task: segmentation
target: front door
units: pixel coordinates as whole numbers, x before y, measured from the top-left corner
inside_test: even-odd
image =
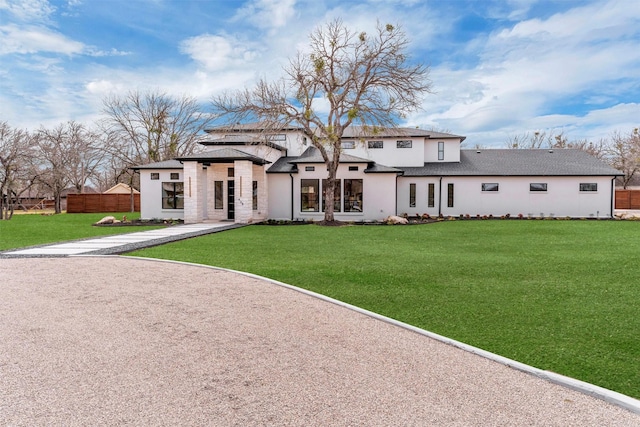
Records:
[[[229,179],[228,184],[227,192],[228,198],[227,202],[228,208],[228,219],[230,220],[234,220],[235,218],[234,202],[235,198],[234,191],[234,181]]]

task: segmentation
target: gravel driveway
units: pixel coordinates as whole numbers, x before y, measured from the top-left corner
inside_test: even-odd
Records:
[[[0,424],[27,426],[49,425],[312,426],[519,426],[640,426],[640,416],[621,408],[360,313],[263,280],[207,267],[120,257],[0,259]]]

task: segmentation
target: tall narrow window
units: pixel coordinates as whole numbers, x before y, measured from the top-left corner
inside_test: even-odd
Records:
[[[184,209],[184,182],[162,182],[162,209]]]
[[[319,212],[319,205],[318,200],[319,194],[319,179],[301,179],[301,211],[306,212]]]
[[[435,205],[435,184],[433,183],[429,183],[428,186],[428,207],[434,207]]]
[[[363,212],[363,179],[344,179],[344,212]]]
[[[447,188],[448,188],[448,201],[447,203],[448,207],[454,207],[454,185],[453,183],[449,183]]]
[[[217,209],[223,209],[223,196],[224,198],[223,191],[223,181],[215,181],[214,184],[214,190],[215,204],[214,208]]]
[[[444,142],[438,142],[438,160],[444,160]]]
[[[334,190],[334,212],[341,212],[341,180],[337,179],[335,183]],[[324,179],[322,181],[322,211],[326,211],[326,190],[328,187],[328,180]]]
[[[258,210],[258,181],[253,181],[252,184],[252,209],[254,210]]]
[[[414,183],[410,183],[409,192],[409,207],[416,207],[416,184]]]

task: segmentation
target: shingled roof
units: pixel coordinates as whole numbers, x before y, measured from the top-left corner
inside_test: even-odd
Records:
[[[148,169],[182,169],[183,167],[182,163],[177,160],[169,160],[147,164],[135,166],[131,169],[135,170]]]
[[[180,161],[192,161],[216,163],[228,162],[238,160],[247,160],[259,165],[263,165],[271,162],[256,156],[231,148],[223,148],[221,149],[208,151],[183,157],[176,158]]]
[[[404,172],[404,176],[583,176],[621,176],[621,172],[612,168],[602,161],[581,150],[569,149],[489,149],[485,150],[460,150],[460,162],[438,162],[426,163],[420,167],[398,167]]]

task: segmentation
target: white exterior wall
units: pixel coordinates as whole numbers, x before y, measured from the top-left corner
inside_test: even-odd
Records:
[[[425,143],[424,156],[424,162],[460,162],[460,139],[427,139]],[[444,142],[444,160],[438,160],[438,142]],[[397,165],[401,167],[405,165]]]
[[[269,202],[267,180],[266,167],[254,164],[252,173],[254,181],[257,181],[257,187],[258,191],[257,198],[258,205],[257,210],[253,210],[252,215],[253,222],[261,221],[268,218],[268,210]]]
[[[184,211],[181,209],[162,209],[162,182],[178,182],[183,181],[183,173],[182,169],[168,169],[146,170],[140,170],[140,193],[141,219],[184,219]],[[179,180],[170,180],[170,173],[179,173]],[[151,180],[151,173],[159,173],[159,180]]]
[[[610,217],[612,206],[612,190],[611,177],[590,177],[445,177],[442,181],[442,214],[446,216],[457,216],[461,214],[502,216],[508,213],[514,216],[521,214],[534,217],[597,217],[605,218]],[[454,183],[454,208],[447,207],[447,183]],[[598,183],[598,192],[579,192],[579,183]],[[481,183],[499,183],[499,192],[481,192]],[[533,192],[529,190],[530,183],[547,183],[547,192]]]
[[[368,221],[379,220],[395,214],[395,202],[394,198],[396,181],[396,175],[391,173],[379,174],[364,174],[367,164],[341,164],[338,169],[337,178],[341,180],[341,193],[343,201],[340,210],[344,209],[344,179],[363,179],[363,212],[335,212],[333,217],[337,220],[347,222],[358,221]],[[294,174],[293,202],[294,206],[294,219],[321,221],[324,217],[324,212],[301,212],[301,179],[318,179],[320,187],[320,210],[321,208],[322,180],[327,178],[327,172],[324,164],[298,164],[299,173]],[[315,171],[305,171],[305,166],[315,166]],[[358,166],[358,171],[348,171],[349,166]]]
[[[280,173],[276,174],[272,173],[273,174],[267,174],[267,185],[269,197],[268,204],[268,218],[279,220],[292,220],[291,214],[292,210],[291,191],[292,179],[289,174]]]
[[[379,164],[394,167],[399,166],[416,167],[423,166],[425,153],[425,138],[372,138],[363,141],[355,140],[355,149],[343,149],[343,153],[371,160]],[[368,140],[375,141],[383,141],[383,149],[378,149],[368,148]],[[397,148],[397,140],[411,140],[412,144],[411,148]]]
[[[439,198],[439,178],[435,177],[398,177],[397,212],[398,215],[407,214],[411,216],[421,215],[426,213],[433,217],[439,214],[438,208]],[[428,183],[434,184],[434,207],[428,207]],[[410,184],[416,184],[416,207],[410,207]],[[444,203],[446,204],[446,199]]]

